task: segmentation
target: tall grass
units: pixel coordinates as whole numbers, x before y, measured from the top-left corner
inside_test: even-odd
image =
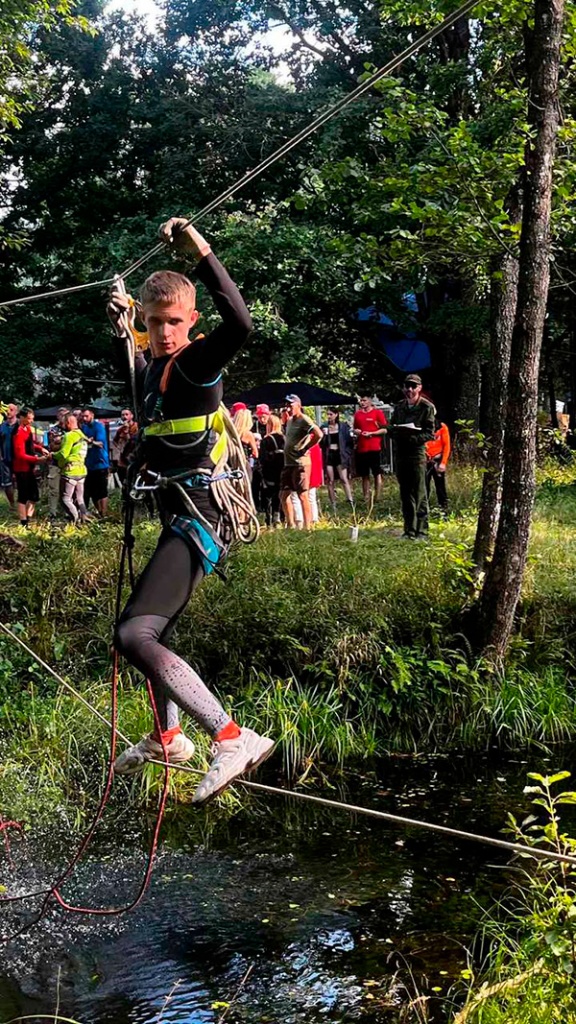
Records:
[[[453,467],[449,480],[453,511],[446,521],[433,514],[430,545],[407,544],[399,540],[397,487],[386,478],[382,503],[362,527],[358,544],[349,543],[345,517],[325,520],[314,534],[277,532],[265,534],[257,545],[233,552],[227,584],[210,577],[194,596],[173,641],[237,717],[280,738],[282,768],[289,777],[301,776],[322,762],[339,765],[387,752],[462,747],[551,745],[576,737],[574,638],[576,618],[576,492],[573,469],[540,476],[530,556],[515,640],[506,670],[497,676],[475,661],[456,623],[471,590],[470,549],[475,528],[474,505],[482,477],[474,468]],[[105,711],[108,690],[110,643],[119,542],[118,522],[95,524],[88,531],[54,530],[40,525],[26,533],[5,518],[4,528],[24,538],[24,550],[3,553],[0,616],[23,631],[33,648]],[[102,726],[57,690],[56,685],[20,650],[0,637],[0,802],[12,801],[22,808],[30,785],[48,807],[57,804],[59,792],[89,801],[89,782],[102,755]],[[134,740],[150,728],[150,716],[141,681],[127,669],[122,676],[121,727]],[[155,543],[158,525],[144,521],[136,524],[136,559],[142,566]],[[138,797],[147,796],[155,788],[155,770],[145,775]],[[177,792],[186,799],[194,780],[180,780]]]

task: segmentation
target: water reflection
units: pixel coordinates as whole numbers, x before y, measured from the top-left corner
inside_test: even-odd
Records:
[[[11,947],[1,966],[7,980],[0,982],[0,1021],[25,1013],[52,1013],[59,997],[61,1012],[85,1024],[150,1024],[165,1021],[216,1024],[226,1003],[234,1000],[226,1024],[337,1024],[357,1020],[367,1024],[393,1024],[407,996],[397,977],[406,963],[420,986],[447,986],[465,964],[464,948],[475,929],[481,902],[489,902],[502,874],[485,867],[498,858],[494,851],[415,830],[404,831],[302,804],[248,798],[244,809],[231,819],[199,817],[186,808],[175,808],[167,824],[151,888],[145,901],[134,914],[111,920],[78,919],[54,910],[41,926]],[[523,810],[524,765],[437,758],[419,761],[391,760],[376,773],[356,779],[354,791],[338,794],[359,803],[496,834],[508,809]],[[82,865],[66,892],[73,900],[115,904],[137,888],[144,861],[144,843],[132,821],[130,835],[114,821],[90,860]],[[45,841],[13,847],[19,884],[43,885],[53,876],[68,853],[62,844]],[[252,964],[251,976],[235,1000],[239,985]]]

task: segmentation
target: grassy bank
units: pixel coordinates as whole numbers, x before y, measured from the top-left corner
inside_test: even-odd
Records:
[[[570,471],[542,472],[518,632],[505,673],[499,678],[476,662],[454,623],[469,593],[469,553],[475,526],[474,509],[481,478],[472,469],[454,467],[450,480],[453,513],[448,521],[433,519],[429,546],[400,542],[395,480],[387,480],[380,508],[361,521],[359,544],[350,544],[346,519],[327,519],[313,535],[267,532],[257,545],[234,552],[227,583],[210,578],[194,597],[178,629],[175,644],[241,719],[279,736],[285,772],[301,773],[313,762],[341,764],[387,751],[412,751],[452,747],[479,748],[495,742],[505,745],[550,744],[576,737],[575,671],[572,658],[576,613],[576,491]],[[4,514],[1,529],[24,541],[24,548],[2,550],[0,616],[22,634],[35,650],[88,697],[103,714],[108,703],[109,651],[119,544],[119,523],[94,524],[83,532],[40,525],[25,533]],[[1,806],[25,816],[28,787],[42,790],[42,805],[57,804],[63,791],[81,804],[102,749],[105,728],[9,640],[0,638]],[[120,724],[127,736],[137,737],[149,727],[149,715],[140,680],[123,671]],[[137,523],[136,563],[142,565],[155,542],[158,524]]]
[[[551,861],[533,862],[519,859],[509,877],[513,879],[498,908],[490,910],[485,919],[481,947],[488,950],[484,963],[470,987],[464,1007],[451,1018],[453,1024],[574,1024],[576,1020],[576,991],[574,985],[576,966],[576,871],[570,866]],[[531,775],[526,791],[533,794],[534,814],[519,824],[510,815],[511,831],[516,841],[576,856],[576,840],[567,835],[561,820],[565,809],[576,804],[576,792],[568,788],[570,772],[560,772],[550,776]],[[475,966],[471,960],[469,975],[475,975]]]

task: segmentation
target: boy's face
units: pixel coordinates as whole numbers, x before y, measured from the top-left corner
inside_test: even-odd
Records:
[[[172,356],[179,352],[188,342],[188,333],[196,323],[199,315],[198,311],[190,307],[189,302],[181,300],[176,300],[169,302],[159,302],[147,304],[143,309],[143,319],[149,334],[152,356],[156,358],[168,355]]]

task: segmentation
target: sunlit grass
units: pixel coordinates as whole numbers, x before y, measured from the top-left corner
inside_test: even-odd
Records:
[[[576,489],[567,470],[541,476],[526,579],[510,661],[499,677],[477,664],[458,626],[458,615],[470,592],[470,555],[481,476],[477,469],[453,465],[449,479],[452,512],[445,521],[432,511],[430,545],[401,542],[396,481],[385,477],[382,500],[374,510],[364,510],[358,490],[359,543],[349,540],[349,514],[341,494],[336,518],[326,516],[314,533],[265,532],[258,544],[232,553],[226,583],[210,577],[194,596],[173,641],[239,720],[274,735],[280,741],[276,764],[291,778],[302,777],[324,762],[339,765],[393,751],[558,743],[576,737],[574,642],[576,615]],[[111,521],[85,530],[54,529],[41,522],[28,532],[15,525],[0,498],[1,528],[24,541],[24,549],[2,553],[1,618],[21,629],[33,648],[106,713],[109,699],[110,647],[120,538],[118,509],[113,506]],[[0,739],[3,749],[0,797],[26,814],[26,793],[36,806],[56,807],[60,796],[69,801],[71,819],[93,800],[94,779],[102,779],[107,738],[104,727],[68,697],[57,693],[57,684],[6,638],[0,637]],[[120,728],[133,742],[151,728],[151,716],[142,682],[125,668],[121,679]],[[136,564],[141,568],[157,540],[158,524],[143,520],[136,523]],[[156,793],[160,773],[152,767],[126,788],[129,800],[144,801]],[[182,774],[174,783],[174,797],[188,800],[196,779]],[[208,742],[198,736],[198,768],[207,764]]]

